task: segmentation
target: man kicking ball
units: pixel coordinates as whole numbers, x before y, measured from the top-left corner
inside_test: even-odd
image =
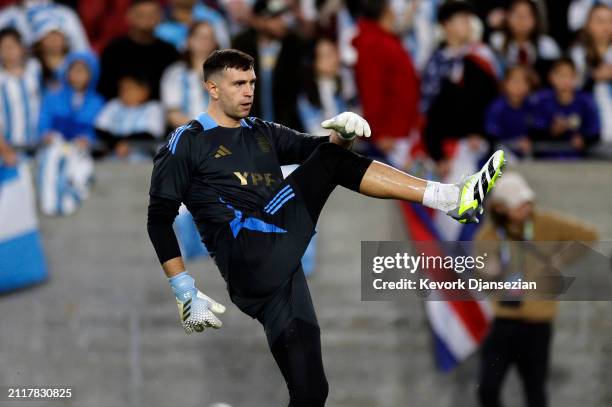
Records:
[[[215,314],[223,313],[226,308],[200,292],[185,268],[172,225],[181,203],[185,204],[194,217],[203,240],[226,282],[231,300],[243,312],[256,319],[263,325],[271,351],[287,383],[291,406],[323,407],[329,390],[322,363],[319,327],[300,260],[312,236],[322,208],[337,184],[370,197],[405,200],[443,211],[462,223],[478,222],[484,198],[500,176],[504,161],[504,151],[496,151],[479,172],[454,185],[431,182],[413,177],[391,167],[349,151],[355,136],[370,136],[369,124],[357,114],[346,112],[324,122],[322,127],[330,129],[330,137],[315,137],[297,132],[284,126],[248,116],[253,102],[256,77],[251,56],[236,50],[214,51],[204,63],[204,82],[210,97],[208,111],[174,131],[154,159],[148,214],[148,233],[176,297],[181,322],[186,332],[201,331],[207,327],[220,328],[222,324]],[[302,164],[284,180],[279,166],[294,163]]]

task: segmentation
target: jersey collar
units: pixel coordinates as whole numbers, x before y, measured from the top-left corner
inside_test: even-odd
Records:
[[[202,112],[196,119],[203,127],[205,131],[210,130],[214,128],[219,126],[215,120],[206,112]],[[247,127],[250,128],[252,127],[246,119],[241,119],[239,124],[243,127]]]

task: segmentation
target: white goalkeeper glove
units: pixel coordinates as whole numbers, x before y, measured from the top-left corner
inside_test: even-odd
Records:
[[[344,112],[336,116],[321,123],[322,128],[333,130],[342,137],[348,140],[351,140],[357,136],[371,137],[371,130],[367,121],[360,116],[352,112]]]
[[[179,318],[186,333],[190,335],[193,331],[202,332],[206,327],[221,328],[222,323],[214,313],[221,314],[225,312],[225,307],[202,293],[196,288],[194,279],[185,271],[169,279],[169,281],[175,295],[179,312]]]

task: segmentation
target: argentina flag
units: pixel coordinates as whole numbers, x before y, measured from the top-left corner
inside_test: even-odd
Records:
[[[44,281],[48,277],[36,215],[34,193],[31,181],[30,172],[26,164],[22,163],[16,167],[5,167],[0,161],[0,294]]]

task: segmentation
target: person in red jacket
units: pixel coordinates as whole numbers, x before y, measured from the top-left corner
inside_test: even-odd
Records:
[[[373,140],[379,148],[394,165],[403,167],[408,153],[408,136],[416,126],[418,114],[419,86],[418,79],[409,54],[403,47],[400,39],[394,33],[394,15],[388,0],[365,0],[362,5],[361,16],[358,22],[358,33],[353,42],[358,55],[355,67],[355,75],[364,115],[372,128]]]

